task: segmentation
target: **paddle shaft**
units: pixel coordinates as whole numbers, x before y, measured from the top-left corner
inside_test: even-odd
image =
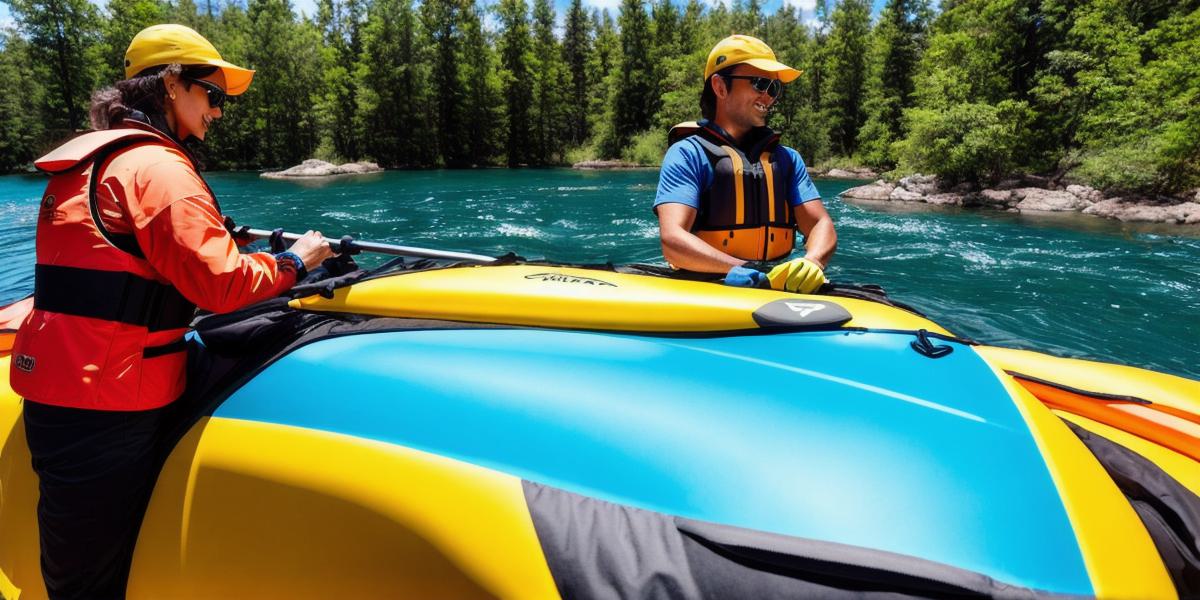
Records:
[[[389,255],[458,260],[486,263],[494,262],[496,258],[483,255],[405,246],[375,242],[351,240],[350,245],[353,250]],[[266,230],[250,228],[244,231],[254,240],[269,239],[273,232]],[[294,242],[301,238],[301,234],[283,232],[282,239],[289,242]],[[342,241],[324,238],[331,248],[336,250],[342,247]]]

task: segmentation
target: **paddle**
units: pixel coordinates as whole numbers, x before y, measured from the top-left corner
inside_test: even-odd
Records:
[[[496,258],[483,255],[430,249],[375,242],[354,240],[349,235],[339,240],[325,238],[325,240],[335,252],[357,251],[383,254],[388,255],[448,259],[484,263],[494,262]],[[244,229],[238,228],[236,233],[248,235],[252,240],[268,239],[273,235],[273,231],[250,228]],[[289,242],[294,242],[300,238],[301,234],[282,232],[282,239]]]

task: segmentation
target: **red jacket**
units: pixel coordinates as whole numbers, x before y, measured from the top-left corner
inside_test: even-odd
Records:
[[[38,168],[53,175],[41,203],[37,228],[34,309],[19,328],[12,352],[11,387],[28,400],[59,406],[106,410],[144,410],[167,405],[182,393],[185,381],[183,336],[196,308],[224,313],[280,294],[295,284],[295,271],[289,260],[279,263],[269,253],[239,254],[214,197],[185,150],[150,127],[127,120],[125,128],[87,133],[74,139],[34,163]],[[94,203],[88,190],[95,187]]]

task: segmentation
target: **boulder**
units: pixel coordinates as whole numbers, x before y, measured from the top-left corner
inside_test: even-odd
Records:
[[[588,170],[621,169],[628,169],[641,168],[645,165],[618,160],[589,160],[576,163],[571,166],[575,169]]]
[[[935,194],[939,189],[939,182],[937,177],[933,175],[926,175],[917,174],[900,179],[899,186],[907,191],[923,195]]]
[[[1173,204],[1154,204],[1142,199],[1110,198],[1096,203],[1083,210],[1084,213],[1131,222],[1154,222],[1184,224],[1200,224],[1200,202],[1185,202]]]
[[[339,175],[360,174],[379,172],[383,170],[377,164],[369,162],[349,163],[338,165],[316,159],[308,159],[298,165],[282,171],[274,172],[265,172],[261,174],[262,177],[275,179],[323,177]]]
[[[961,206],[964,202],[964,194],[952,193],[942,193],[932,194],[924,198],[926,203],[934,205],[952,205]]]
[[[912,202],[925,202],[926,195],[922,193],[908,190],[902,187],[897,187],[889,194],[889,199],[893,201]]]
[[[1090,201],[1082,199],[1073,194],[1066,191],[1050,190],[1038,188],[1020,188],[1012,191],[1013,196],[1020,200],[1016,207],[1020,212],[1035,211],[1050,212],[1079,211],[1091,205]]]
[[[1088,186],[1071,184],[1067,186],[1066,191],[1080,199],[1086,201],[1090,204],[1098,202],[1104,199],[1103,193],[1096,189]]]
[[[842,192],[841,196],[854,199],[871,200],[888,200],[895,186],[880,180],[868,185],[850,188]]]
[[[997,208],[1006,208],[1017,201],[1014,197],[1013,192],[1008,190],[984,189],[978,193],[976,201],[979,205]]]

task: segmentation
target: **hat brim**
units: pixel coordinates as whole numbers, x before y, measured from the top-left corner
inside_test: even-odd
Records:
[[[250,69],[246,69],[220,59],[207,60],[205,64],[220,68],[224,75],[225,81],[226,94],[233,96],[237,96],[243,94],[249,87],[256,71]]]
[[[799,77],[803,72],[773,60],[762,58],[754,58],[743,61],[741,64],[746,64],[764,71],[776,73],[779,75],[779,79],[784,83],[789,83]]]

